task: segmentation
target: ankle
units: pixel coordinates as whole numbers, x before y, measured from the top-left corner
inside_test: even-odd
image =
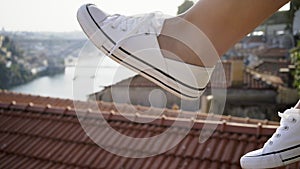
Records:
[[[187,25],[189,22],[183,19],[184,15],[183,15],[172,18],[168,19],[167,19],[164,24],[161,33],[158,38],[159,44],[162,50],[163,55],[168,58],[185,62],[191,64],[203,67],[213,67],[216,63],[219,58],[215,58],[208,56],[204,57],[197,54],[188,45],[188,44],[183,43],[189,41],[189,44],[198,48],[196,44],[200,45],[202,44],[198,42],[202,40],[197,39],[197,35],[193,34],[190,30],[191,25]],[[205,64],[201,61],[205,58]],[[177,37],[172,37],[170,36],[174,35]],[[187,40],[188,37],[193,37],[188,39]],[[191,26],[194,27],[194,25]]]

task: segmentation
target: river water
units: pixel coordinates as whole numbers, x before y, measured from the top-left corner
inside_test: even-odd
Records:
[[[28,94],[61,98],[80,100],[86,100],[88,95],[89,94],[100,91],[106,86],[110,85],[135,75],[135,73],[112,61],[108,58],[102,58],[101,65],[98,64],[96,69],[95,65],[87,66],[82,66],[70,67],[66,67],[64,73],[52,76],[46,76],[40,77],[28,83],[18,86],[11,88],[10,91]],[[100,61],[94,58],[93,62],[90,58],[88,63],[96,63]]]

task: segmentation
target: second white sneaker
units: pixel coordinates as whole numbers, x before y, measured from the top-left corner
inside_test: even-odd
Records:
[[[280,126],[268,141],[264,144],[263,148],[248,153],[243,156],[240,161],[242,168],[272,168],[287,165],[300,160],[300,109],[289,109],[282,113],[278,113],[281,118]]]

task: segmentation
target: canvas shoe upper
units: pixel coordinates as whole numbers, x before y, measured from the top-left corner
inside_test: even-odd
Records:
[[[282,113],[277,113],[281,118],[280,125],[270,139],[264,144],[263,148],[248,153],[243,156],[240,161],[243,168],[271,168],[286,165],[300,160],[300,109],[289,109]]]
[[[121,64],[137,72],[146,78],[172,93],[180,97],[187,99],[198,99],[203,92],[214,69],[215,68],[205,68],[166,58],[162,55],[157,38],[161,32],[165,19],[168,17],[160,13],[153,13],[142,15],[133,16],[113,15],[109,15],[92,4],[83,5],[78,11],[77,16],[79,22],[83,30],[94,44],[98,48],[111,58]]]

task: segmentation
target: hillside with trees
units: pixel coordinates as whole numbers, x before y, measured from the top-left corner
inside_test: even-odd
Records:
[[[23,55],[21,51],[17,49],[13,41],[9,38],[5,36],[0,36],[0,73],[1,71],[0,78],[0,88],[4,89],[21,84],[25,83],[33,79],[34,77],[31,72],[27,69],[26,69],[22,63],[23,59]]]

